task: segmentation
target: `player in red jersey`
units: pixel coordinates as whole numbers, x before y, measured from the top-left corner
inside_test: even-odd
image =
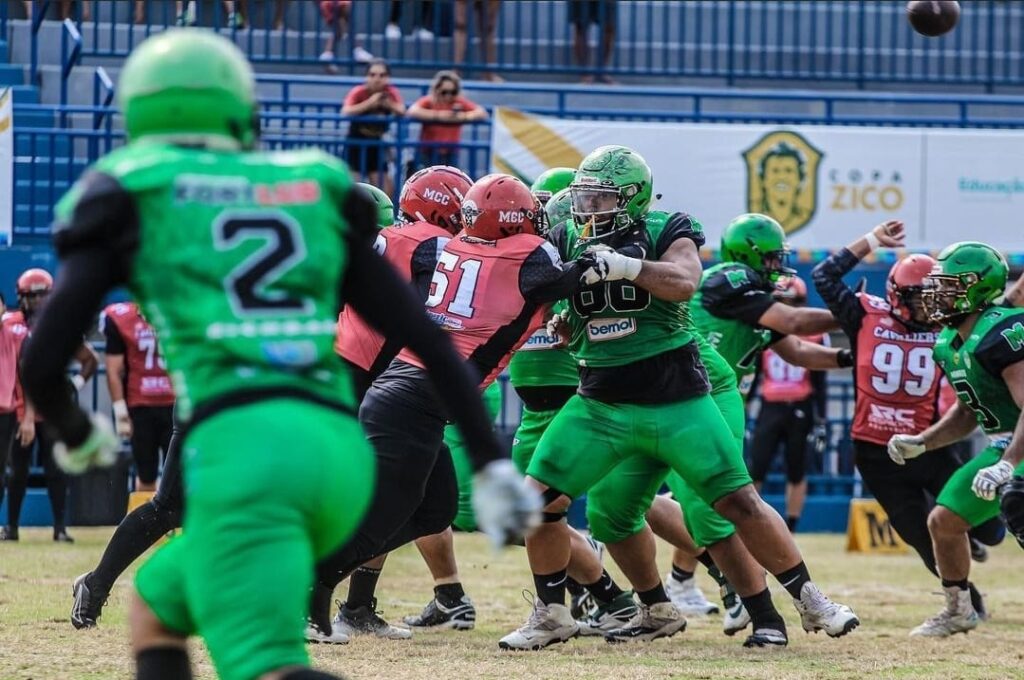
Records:
[[[66,475],[55,463],[53,456],[54,439],[47,428],[39,427],[42,421],[31,403],[24,399],[20,378],[15,382],[15,408],[18,424],[10,455],[11,476],[8,480],[8,524],[0,530],[0,541],[18,541],[21,508],[28,486],[29,471],[33,449],[38,441],[38,458],[44,467],[48,496],[53,516],[53,540],[60,542],[74,542],[66,531],[65,514],[68,487]],[[25,326],[30,332],[39,313],[53,287],[53,278],[46,270],[32,267],[19,276],[16,286],[20,308],[5,318],[4,324]],[[80,370],[69,379],[75,390],[80,390],[95,372],[98,365],[98,356],[84,341],[75,351],[74,358],[80,365]]]
[[[137,474],[136,491],[155,491],[161,450],[166,454],[173,424],[172,415],[174,392],[161,355],[154,330],[142,315],[136,303],[114,303],[106,307],[100,316],[100,327],[106,338],[105,362],[107,371],[107,380],[118,436],[130,439]]]
[[[770,347],[763,352],[761,359],[761,409],[750,443],[750,472],[756,488],[760,490],[767,472],[781,444],[784,453],[787,479],[785,494],[787,527],[794,532],[801,516],[807,491],[806,471],[809,442],[821,440],[812,433],[825,416],[825,373],[789,363]],[[773,296],[783,303],[793,306],[805,306],[807,301],[807,287],[801,278],[794,276],[781,280]],[[804,341],[828,346],[828,336],[823,334],[800,337]]]
[[[538,235],[545,227],[542,208],[523,183],[508,175],[488,175],[475,183],[462,203],[463,230],[442,249],[427,292],[426,310],[450,335],[454,346],[480,378],[480,388],[487,387],[507,364],[511,353],[541,324],[550,302],[570,296],[579,286],[580,276],[594,264],[588,260],[563,264],[554,248]],[[362,527],[347,545],[320,565],[311,616],[321,631],[330,631],[329,612],[330,597],[336,584],[360,565],[409,541],[446,530],[457,512],[457,485],[450,457],[442,454],[442,438],[446,416],[419,358],[405,349],[368,390],[360,409],[360,420],[376,452],[378,465],[377,492]],[[480,475],[510,475],[514,471],[510,460],[493,462]],[[491,511],[486,493],[473,496],[479,518]],[[520,506],[523,513],[539,512],[539,498],[525,497],[538,504]]]
[[[905,237],[904,224],[897,219],[883,223],[818,265],[813,272],[814,285],[849,337],[854,356],[855,412],[851,433],[856,465],[866,485],[887,513],[895,531],[918,552],[926,567],[937,576],[935,557],[926,519],[940,490],[961,464],[954,452],[947,449],[930,452],[929,456],[908,460],[905,466],[896,465],[890,458],[885,447],[893,434],[918,434],[938,419],[940,372],[932,357],[932,349],[939,335],[921,305],[922,281],[936,263],[930,256],[916,254],[905,257],[891,268],[887,281],[886,299],[853,291],[841,279],[866,256],[879,247],[902,247]],[[974,529],[971,536],[990,546],[1002,540],[1003,527],[997,518]],[[982,597],[972,584],[970,588],[975,611],[983,612]]]

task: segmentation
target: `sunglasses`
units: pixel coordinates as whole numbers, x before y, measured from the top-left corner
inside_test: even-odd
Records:
[[[458,94],[458,90],[450,89],[442,89],[437,91],[439,96],[455,96]]]

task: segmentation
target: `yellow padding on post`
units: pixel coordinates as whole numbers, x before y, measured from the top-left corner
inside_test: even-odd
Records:
[[[854,552],[893,554],[905,553],[909,548],[892,527],[886,513],[879,503],[873,499],[851,499],[850,504],[848,527],[847,551]]]

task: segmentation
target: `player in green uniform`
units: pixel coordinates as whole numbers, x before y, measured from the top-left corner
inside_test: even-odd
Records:
[[[498,499],[522,488],[502,460],[488,463],[497,447],[472,376],[407,287],[371,247],[376,210],[337,160],[318,151],[256,153],[257,121],[253,71],[232,42],[204,29],[171,29],[143,42],[125,62],[118,88],[129,144],[100,159],[58,204],[54,240],[62,264],[56,288],[25,352],[23,374],[25,390],[62,440],[56,458],[70,472],[109,462],[116,446],[106,421],[79,410],[65,389],[64,366],[108,290],[127,286],[160,334],[184,428],[185,530],[139,570],[130,614],[138,679],[192,678],[185,636],[203,635],[219,676],[228,680],[333,678],[309,669],[303,630],[315,560],[342,545],[360,521],[374,488],[375,462],[354,414],[353,385],[332,348],[339,302],[343,299],[388,337],[410,345],[444,377],[438,383],[482,470],[477,489]],[[345,498],[343,507],[322,502],[326,498]],[[522,513],[502,502],[510,518]]]
[[[580,368],[580,388],[549,425],[528,468],[528,475],[546,499],[544,523],[526,542],[539,602],[526,625],[502,639],[502,647],[534,648],[573,636],[575,628],[564,605],[564,576],[568,558],[568,533],[563,517],[570,500],[595,485],[623,460],[633,456],[650,461],[646,476],[651,498],[669,470],[674,468],[705,502],[733,522],[750,552],[782,581],[796,599],[806,628],[841,636],[859,623],[849,608],[832,603],[815,587],[783,521],[754,491],[732,433],[712,398],[685,303],[697,289],[702,268],[697,250],[704,241],[700,226],[685,214],[646,216],[652,196],[651,173],[643,159],[626,147],[602,147],[584,158],[572,187],[573,221],[551,235],[564,259],[590,251],[600,265],[586,279],[587,286],[573,297],[568,318],[572,349]],[[685,626],[685,620],[669,602],[654,564],[654,542],[642,531],[618,545],[619,554],[613,553],[633,584],[642,603],[630,626],[607,633],[610,640],[649,639],[672,634]],[[644,507],[632,526],[642,526]],[[616,245],[639,257],[612,250]]]
[[[392,226],[395,222],[395,213],[392,199],[383,191],[372,184],[361,182],[356,184],[364,189],[376,205],[376,223],[379,228],[384,228]]]
[[[971,558],[967,531],[1000,514],[997,491],[1015,475],[1024,475],[1024,309],[996,304],[1007,284],[1008,266],[1001,254],[990,246],[976,242],[960,242],[944,249],[932,274],[925,278],[922,299],[930,318],[944,326],[932,354],[959,397],[955,405],[936,423],[917,435],[894,435],[889,442],[888,453],[896,464],[963,439],[980,426],[991,441],[990,446],[960,468],[945,484],[927,520],[946,599],[945,609],[910,632],[913,636],[944,637],[975,628],[980,623],[968,590]]]

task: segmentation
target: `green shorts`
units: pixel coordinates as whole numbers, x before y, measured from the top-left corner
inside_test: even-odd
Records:
[[[676,471],[672,470],[658,477],[656,470],[657,461],[641,456],[624,461],[614,468],[608,476],[596,484],[587,494],[587,515],[591,533],[602,542],[618,542],[641,531],[645,522],[645,516],[664,479],[682,507],[687,528],[697,545],[704,547],[728,538],[735,532],[734,526],[710,507]],[[731,433],[738,452],[742,452],[745,423],[745,411],[742,396],[734,389],[711,394]]]
[[[200,634],[205,641],[219,677],[229,680],[250,680],[279,667],[308,664],[304,631],[315,562],[343,544],[355,530],[369,505],[375,482],[375,458],[355,417],[309,402],[293,399],[274,399],[221,411],[196,425],[187,435],[182,452],[186,496],[183,534],[158,551],[137,573],[135,588],[164,626],[183,634]],[[342,506],[324,499],[344,499]]]
[[[512,446],[511,458],[516,468],[520,473],[525,474],[527,470],[542,436],[558,413],[560,409],[544,411],[532,411],[524,407],[522,411],[521,421],[515,433]]]
[[[993,445],[986,448],[975,457],[959,468],[947,481],[936,500],[937,505],[945,507],[962,518],[974,528],[1000,514],[1000,502],[998,497],[990,502],[975,495],[972,489],[973,480],[979,470],[997,463],[1004,453],[1005,445]],[[1020,463],[1015,470],[1016,475],[1024,475],[1024,463]]]
[[[573,499],[594,487],[619,465],[629,461],[620,473],[629,482],[611,486],[607,491],[618,500],[632,504],[629,497],[639,495],[648,502],[633,522],[641,522],[653,496],[670,470],[678,472],[704,502],[710,504],[751,482],[731,432],[712,397],[704,396],[668,404],[609,404],[576,395],[561,409],[544,434],[526,474]],[[615,534],[628,529],[619,522]],[[623,514],[631,518],[638,513],[631,511]]]
[[[459,495],[457,516],[451,525],[458,531],[469,532],[476,531],[477,527],[472,501],[473,479],[473,466],[460,432],[455,425],[447,425],[444,434],[444,441],[449,449],[456,474]],[[494,420],[502,408],[502,390],[499,382],[495,381],[484,391],[482,396],[486,409]]]

